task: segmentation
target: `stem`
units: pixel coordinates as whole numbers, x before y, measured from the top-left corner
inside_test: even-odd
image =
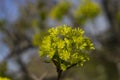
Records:
[[[62,72],[63,71],[57,68],[57,71],[58,75],[57,80],[61,80]]]

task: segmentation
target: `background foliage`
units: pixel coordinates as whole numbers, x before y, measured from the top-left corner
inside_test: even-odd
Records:
[[[55,26],[66,24],[71,26],[75,26],[72,28],[78,27],[82,28],[86,33],[85,34],[90,38],[91,38],[94,43],[96,49],[95,51],[90,53],[91,60],[85,64],[83,68],[77,68],[75,67],[63,73],[62,79],[65,80],[119,80],[120,78],[120,49],[119,51],[120,45],[120,27],[119,18],[120,8],[119,10],[120,4],[119,6],[120,2],[119,0],[64,0],[66,1],[60,0],[11,0],[11,3],[7,0],[1,0],[0,5],[0,52],[1,50],[0,57],[0,76],[3,77],[8,77],[12,79],[13,80],[56,80],[56,72],[54,68],[53,64],[48,63],[50,64],[43,63],[43,61],[39,56],[37,50],[38,52],[38,48],[37,46],[41,44],[41,37],[39,36],[43,36],[47,34],[46,32],[50,27]]]

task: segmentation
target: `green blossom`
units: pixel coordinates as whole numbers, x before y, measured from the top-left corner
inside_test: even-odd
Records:
[[[68,13],[69,9],[71,5],[69,2],[64,2],[66,1],[62,2],[61,2],[57,4],[57,5],[53,7],[50,13],[50,17],[53,19],[61,20],[63,16],[67,13]]]
[[[67,60],[70,58],[70,55],[69,51],[65,50],[61,51],[61,53],[59,55],[60,59]]]
[[[10,79],[3,77],[5,78],[1,77],[0,76],[0,80],[10,80]]]
[[[92,19],[96,17],[96,15],[97,17],[101,10],[100,7],[97,3],[95,3],[90,0],[84,0],[82,4],[77,8],[74,14],[75,19],[76,17],[77,22],[82,23],[80,24],[84,24],[84,23],[87,19],[91,19],[92,17]]]
[[[54,28],[50,28],[48,31],[48,34],[43,38],[39,48],[39,52],[40,56],[44,58],[45,57],[49,58],[49,60],[50,60],[58,67],[62,70],[65,70],[75,64],[81,66],[83,66],[84,63],[89,60],[89,56],[88,53],[90,50],[94,50],[94,46],[90,40],[91,39],[87,38],[84,34],[84,31],[82,29],[78,28],[73,28],[66,25],[62,25],[64,26],[59,26]]]

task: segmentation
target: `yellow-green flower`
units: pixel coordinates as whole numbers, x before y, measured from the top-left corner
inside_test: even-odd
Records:
[[[48,35],[44,36],[43,40],[42,41],[40,46],[39,47],[39,51],[40,49],[39,53],[41,57],[45,57],[49,58],[49,60],[53,61],[55,65],[60,67],[61,71],[62,70],[68,69],[66,68],[72,65],[77,63],[81,65],[81,66],[87,61],[88,61],[89,56],[88,55],[88,51],[93,50],[94,48],[94,46],[90,40],[90,39],[84,36],[84,31],[82,29],[78,28],[73,28],[66,25],[62,25],[64,26],[53,27],[55,28],[50,28],[48,31]]]
[[[59,53],[60,59],[67,60],[70,58],[70,54],[67,50],[63,50],[62,53]]]
[[[62,2],[61,2],[57,4],[57,5],[53,7],[50,13],[50,17],[53,19],[61,20],[64,15],[68,12],[71,5],[70,2],[64,2],[66,1]]]
[[[92,19],[99,15],[99,14],[101,10],[99,4],[98,4],[94,2],[91,1],[93,0],[83,0],[83,2],[76,10],[75,12],[74,10],[74,16],[78,23],[80,24],[84,24],[85,23],[87,19],[91,19],[92,17]]]
[[[1,77],[0,76],[0,80],[10,80],[10,79],[3,77],[5,78]]]

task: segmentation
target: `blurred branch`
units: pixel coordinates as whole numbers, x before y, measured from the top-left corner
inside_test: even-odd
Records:
[[[22,35],[22,36],[17,33],[11,33],[13,34],[15,38],[13,39],[13,37],[11,37],[12,40],[11,40],[13,44],[13,48],[12,49],[5,59],[4,60],[6,61],[10,59],[11,58],[16,57],[16,60],[20,67],[20,70],[23,74],[23,80],[32,80],[32,79],[27,68],[24,63],[23,61],[22,63],[21,56],[25,51],[26,51],[31,48],[37,48],[35,47],[34,47],[31,41],[26,37],[24,36],[26,35]],[[8,29],[4,29],[4,30],[7,34],[9,36],[10,35],[11,36],[10,32],[8,31],[6,30]]]
[[[17,56],[20,54],[21,54],[27,50],[31,48],[35,48],[31,43],[27,45],[27,46],[19,48],[20,47],[17,47],[9,53],[9,55],[4,59],[6,60],[12,57]]]
[[[31,77],[27,68],[23,62],[21,60],[20,56],[18,56],[17,61],[20,66],[20,68],[23,74],[23,80],[32,80],[32,77]]]
[[[46,77],[48,73],[46,72],[42,74],[39,78],[37,77],[33,74],[31,75],[34,80],[42,80]]]
[[[2,32],[4,32],[8,37],[9,35],[10,39],[12,39],[13,41],[14,37],[14,36],[12,32],[4,27],[1,28]]]
[[[104,52],[106,53],[110,53],[106,55],[107,54],[101,54],[101,60],[103,65],[104,65],[106,72],[107,76],[107,80],[119,80],[119,74],[118,70],[117,63],[114,62],[115,57],[114,59],[113,57],[110,61],[107,57],[108,57],[108,55],[119,57],[117,56],[120,55],[119,52],[120,51],[116,49],[119,47],[120,43],[120,38],[117,36],[120,36],[120,32],[119,29],[120,31],[120,26],[116,19],[116,14],[119,10],[119,6],[118,4],[120,1],[118,0],[102,0],[102,4],[105,10],[106,15],[108,20],[110,24],[110,27],[106,35],[105,34],[106,38],[103,40],[101,40],[101,42],[103,46],[104,50],[105,48]]]
[[[31,48],[35,48],[30,42],[27,46],[23,47],[20,48],[20,47],[13,48],[15,49],[11,51],[9,55],[5,58],[5,60],[9,60],[11,58],[16,57],[18,59],[16,60],[19,65],[21,70],[23,74],[23,78],[25,78],[22,80],[32,80],[32,78],[31,78],[26,66],[25,66],[24,62],[22,62],[20,57],[21,55],[22,53],[23,55],[23,52]]]

